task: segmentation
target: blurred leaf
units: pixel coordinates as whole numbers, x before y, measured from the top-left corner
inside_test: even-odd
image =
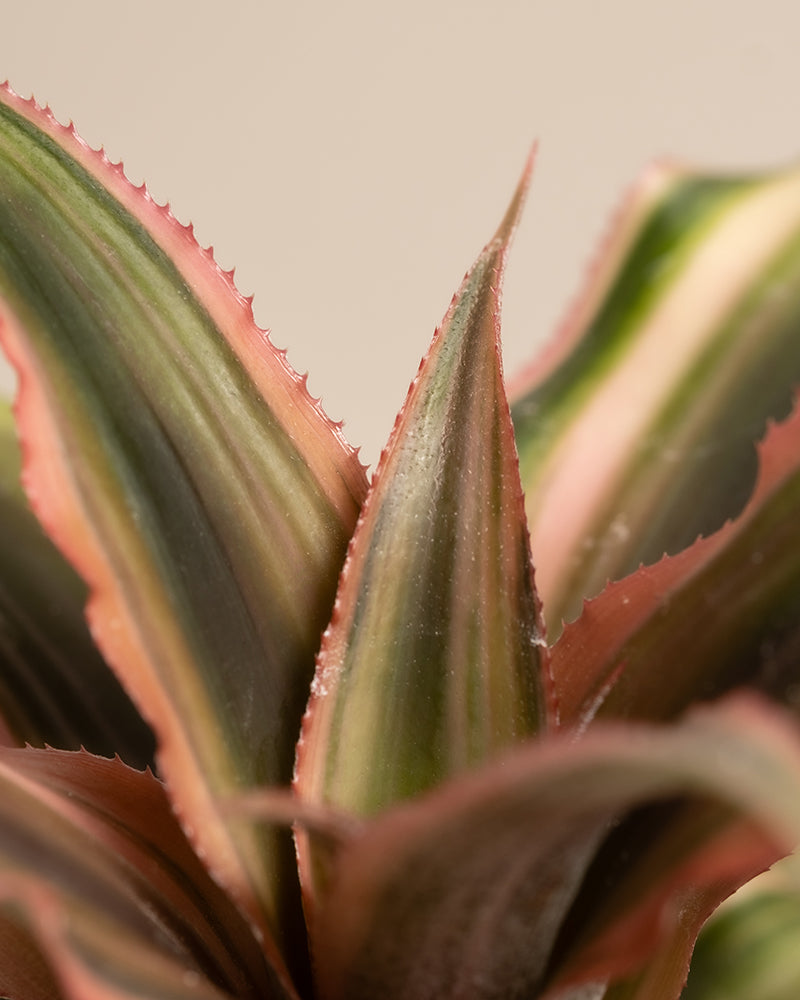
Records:
[[[503,223],[465,279],[419,371],[380,464],[343,572],[332,624],[325,634],[298,752],[297,787],[304,798],[331,803],[359,815],[372,814],[478,764],[540,729],[545,715],[541,635],[511,422],[503,388],[499,351],[499,287],[508,244],[518,218],[528,180],[530,164]]]
[[[583,599],[597,594],[607,582],[679,550],[738,512],[749,494],[755,474],[754,443],[769,418],[786,415],[800,371],[800,170],[753,178],[707,177],[664,165],[650,172],[620,215],[569,323],[544,358],[512,387],[514,418],[539,588],[550,636],[579,614]]]
[[[370,997],[448,1000],[452,997],[488,998],[554,996],[579,984],[624,977],[643,965],[670,933],[685,893],[724,881],[731,886],[784,853],[800,838],[800,741],[795,727],[768,706],[741,698],[700,711],[673,727],[658,729],[639,726],[595,727],[579,742],[562,736],[534,743],[415,802],[389,809],[343,849],[335,878],[312,931],[323,999]],[[677,849],[664,863],[650,894],[594,900],[614,916],[612,922],[600,922],[551,968],[551,956],[562,922],[587,872],[598,844],[626,811],[668,801],[681,795],[701,813],[721,807],[729,811],[729,850],[718,853],[722,830],[712,823],[709,837],[672,842]],[[625,938],[625,947],[608,947],[616,938]]]
[[[0,899],[0,995],[14,1000],[18,997],[28,1000],[61,1000],[63,995],[59,988],[51,968],[46,961],[29,932],[3,912],[9,908]]]
[[[700,698],[711,698],[741,683],[755,686],[797,710],[800,675],[800,522],[795,512],[800,508],[800,409],[779,425],[773,425],[759,450],[760,471],[755,492],[740,517],[709,538],[609,586],[599,597],[587,603],[580,619],[566,629],[552,651],[552,670],[562,723],[583,728],[595,717],[667,718]]]
[[[602,994],[603,1000],[677,1000],[685,982],[694,943],[708,915],[743,884],[762,872],[777,855],[765,843],[762,828],[741,818],[732,806],[719,801],[698,802],[696,798],[684,796],[636,808],[618,821],[594,857],[561,928],[551,959],[551,974],[556,981],[611,980]],[[552,994],[562,1000],[562,990],[556,988]],[[572,997],[568,989],[563,1000]]]
[[[19,484],[20,462],[10,411],[0,399],[0,717],[9,734],[5,742],[57,746],[66,749],[84,748],[107,757],[118,753],[127,763],[142,768],[153,760],[154,739],[94,646],[84,619],[86,589],[44,534],[30,511]]]
[[[5,939],[13,948],[20,942],[16,932],[24,934],[23,944],[29,939],[23,926],[31,925],[51,961],[43,965],[39,950],[13,954],[13,962],[2,969],[4,994],[15,1000],[150,1000],[226,1000],[231,994],[154,948],[143,944],[136,936],[95,915],[88,917],[75,907],[66,912],[58,897],[22,881],[12,887],[16,897],[13,909],[22,925],[0,920],[0,949]]]
[[[5,90],[0,117],[0,290],[6,299],[0,335],[20,378],[18,413],[25,454],[25,484],[37,514],[90,587],[89,618],[94,637],[158,736],[160,767],[187,830],[215,874],[262,929],[267,945],[280,927],[288,941],[304,941],[290,838],[223,820],[214,800],[240,787],[287,782],[321,631],[329,618],[338,575],[367,483],[358,458],[308,395],[302,381],[254,323],[249,306],[190,233],[110,163],[40,109]],[[287,956],[296,972],[305,966],[303,954]]]
[[[24,919],[58,972],[63,942],[73,926],[83,928],[79,937],[121,939],[142,952],[239,996],[287,997],[268,968],[254,935],[233,903],[213,881],[191,849],[174,816],[163,787],[151,774],[135,771],[120,762],[79,752],[4,748],[0,750],[0,896],[5,914]],[[54,952],[49,944],[52,926],[62,942]]]
[[[800,883],[796,878],[796,859],[790,859],[794,878],[781,877],[782,862],[771,872],[744,888],[712,917],[698,939],[683,1000],[796,1000],[800,993]]]

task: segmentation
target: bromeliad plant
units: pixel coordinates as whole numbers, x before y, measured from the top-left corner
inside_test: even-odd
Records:
[[[792,399],[800,374],[800,171],[741,178],[703,177],[669,165],[652,169],[624,206],[568,322],[543,357],[512,385],[509,411],[499,357],[499,287],[526,188],[530,166],[497,233],[465,278],[418,372],[371,484],[353,451],[252,317],[250,306],[187,228],[47,112],[4,87],[0,109],[0,339],[19,376],[15,438],[9,406],[0,415],[0,995],[18,1000],[170,998],[670,1000],[682,994],[696,937],[710,914],[734,891],[791,851],[800,838],[800,415]],[[744,962],[723,995],[764,999],[797,996],[800,877],[786,860],[781,881],[725,906],[701,940],[686,997],[719,997],[719,971]]]

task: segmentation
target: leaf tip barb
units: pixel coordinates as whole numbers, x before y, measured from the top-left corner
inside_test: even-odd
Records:
[[[491,245],[500,245],[506,253],[518,227],[525,204],[530,186],[538,148],[538,143],[534,141],[527,156],[521,177],[504,216],[496,233]]]

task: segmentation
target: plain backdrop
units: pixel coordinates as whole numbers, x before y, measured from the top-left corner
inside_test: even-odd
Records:
[[[800,4],[795,0],[490,0],[406,0],[393,6],[372,0],[321,2],[254,0],[139,0],[125,5],[108,0],[0,0],[0,72],[18,92],[50,104],[62,122],[72,118],[83,138],[125,162],[128,175],[195,227],[226,269],[236,265],[239,289],[255,296],[255,314],[300,371],[310,371],[310,386],[369,463],[375,462],[427,344],[464,272],[498,223],[533,139],[540,140],[535,182],[510,263],[505,296],[505,364],[510,375],[552,331],[578,283],[605,221],[627,186],[649,160],[664,154],[711,169],[744,170],[785,164],[800,155]]]

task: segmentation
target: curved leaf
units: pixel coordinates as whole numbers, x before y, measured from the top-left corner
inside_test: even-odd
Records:
[[[551,637],[579,613],[583,599],[597,594],[606,583],[682,548],[738,512],[749,494],[755,474],[754,444],[769,418],[786,415],[800,371],[800,170],[760,177],[707,177],[665,165],[651,172],[626,207],[579,306],[561,338],[538,366],[517,382],[511,394],[539,590]]]
[[[12,1000],[110,1000],[205,1000],[230,1000],[231,995],[196,973],[114,925],[76,910],[67,911],[59,897],[26,879],[14,879],[10,886],[0,881],[0,912],[10,909],[14,916],[4,920],[0,916],[0,957],[4,946],[8,944],[10,960],[2,966],[2,994]],[[41,946],[32,945],[28,926]],[[14,897],[11,905],[3,896],[7,891]],[[41,955],[46,950],[49,962]]]
[[[15,744],[51,745],[65,749],[84,748],[104,756],[120,755],[127,763],[141,768],[153,761],[154,745],[152,736],[94,646],[83,616],[87,590],[45,536],[27,504],[19,484],[20,462],[10,411],[0,399],[0,717],[9,734],[4,742]]]
[[[127,942],[140,956],[145,954],[237,996],[286,998],[242,915],[208,874],[191,849],[174,816],[162,785],[150,774],[132,770],[118,760],[95,757],[85,752],[26,749],[0,749],[0,894],[3,910],[25,920],[58,972],[62,960],[59,956],[75,926],[78,937],[68,950],[74,959],[84,946],[101,948],[103,938]],[[61,942],[52,954],[48,935],[57,923]]]
[[[18,412],[25,453],[25,483],[37,515],[91,588],[89,617],[94,637],[158,736],[160,766],[184,825],[214,873],[260,926],[267,942],[281,927],[292,940],[303,940],[291,845],[287,836],[257,833],[246,823],[229,824],[217,811],[215,799],[241,787],[289,781],[295,743],[321,631],[329,617],[336,581],[367,483],[358,458],[308,395],[302,382],[254,323],[249,305],[186,229],[106,160],[42,110],[5,90],[0,108],[0,293],[5,296],[0,336],[20,377]]]
[[[699,698],[711,698],[739,684],[755,685],[796,710],[800,635],[800,522],[795,513],[800,507],[800,407],[781,425],[773,425],[759,450],[761,467],[755,492],[741,516],[707,539],[700,540],[688,549],[609,586],[599,597],[587,603],[580,619],[568,627],[551,651],[554,685],[563,723],[582,729],[595,717],[667,718]]]
[[[742,885],[762,872],[778,855],[765,843],[763,829],[742,818],[724,801],[701,801],[685,796],[640,807],[620,818],[588,866],[583,882],[565,917],[551,957],[549,976],[556,983],[551,994],[563,1000],[572,995],[562,989],[563,982],[605,982],[604,1000],[677,1000],[685,981],[694,944],[707,917]]]
[[[530,164],[503,223],[463,283],[419,371],[380,464],[342,574],[332,623],[325,634],[298,751],[296,784],[303,798],[331,803],[359,815],[372,814],[479,763],[541,728],[545,713],[541,635],[511,422],[503,388],[499,351],[499,287],[509,239],[517,222],[530,171]]]
[[[345,848],[312,931],[324,999],[373,997],[446,1000],[451,997],[489,998],[555,996],[575,985],[622,977],[643,964],[670,930],[684,892],[724,880],[729,887],[790,849],[800,836],[800,742],[796,729],[770,708],[736,700],[696,714],[677,726],[661,729],[630,726],[595,728],[582,740],[550,739],[516,751],[501,762],[451,783],[423,799],[385,812]],[[598,845],[622,812],[683,795],[701,811],[720,805],[729,811],[729,850],[719,853],[721,830],[713,824],[710,837],[672,845],[681,848],[663,865],[651,895],[617,898],[613,922],[601,924],[566,961],[551,969],[551,953],[562,922]],[[621,947],[606,946],[634,926],[641,930]]]
[[[682,1000],[794,1000],[800,993],[800,885],[797,878],[796,859],[787,859],[790,875],[784,871],[787,862],[780,862],[774,869],[743,889],[713,916],[699,937]]]

